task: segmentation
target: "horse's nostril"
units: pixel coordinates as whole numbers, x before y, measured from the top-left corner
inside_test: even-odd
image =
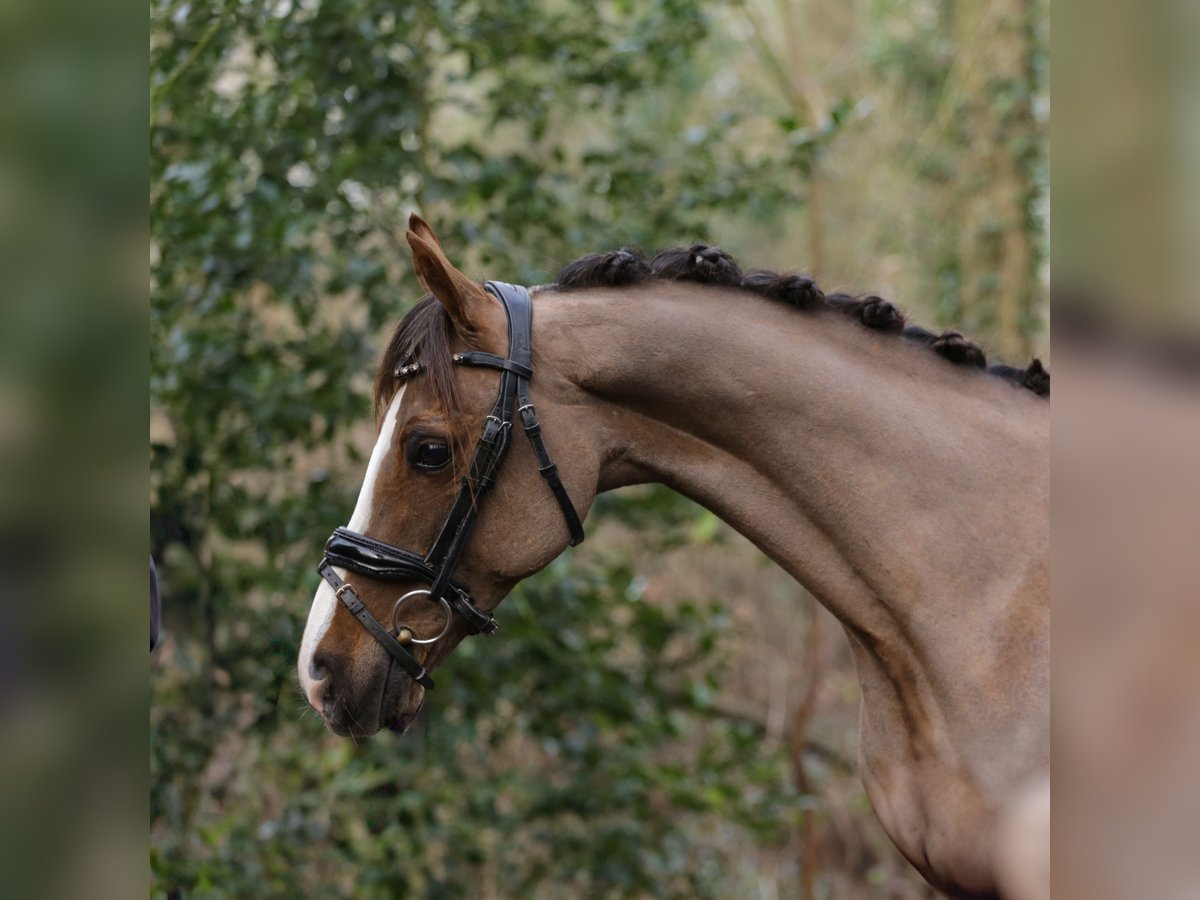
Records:
[[[309,676],[315,682],[320,682],[325,680],[329,675],[328,657],[320,652],[316,652],[313,656],[310,662],[309,669]]]

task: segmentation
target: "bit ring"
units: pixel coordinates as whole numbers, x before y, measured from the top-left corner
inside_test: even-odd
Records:
[[[416,589],[406,593],[397,599],[392,607],[391,622],[394,636],[399,636],[402,629],[406,629],[409,633],[413,634],[411,627],[396,622],[400,606],[408,598],[419,595],[431,595],[430,591],[426,589]],[[444,637],[450,629],[452,614],[448,601],[443,597],[439,601],[446,615],[445,625],[439,634],[432,638],[422,639],[413,636],[403,643],[411,643],[415,645],[426,645],[434,643]]]

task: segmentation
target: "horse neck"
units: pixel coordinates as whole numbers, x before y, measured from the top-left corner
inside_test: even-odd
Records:
[[[718,514],[794,577],[854,631],[872,641],[936,627],[943,612],[972,603],[979,628],[988,628],[1025,581],[1048,541],[1046,516],[1029,513],[1048,504],[1048,403],[978,371],[953,366],[924,347],[866,329],[830,311],[804,312],[738,290],[678,283],[657,283],[635,287],[540,295],[536,339],[540,364],[554,368],[586,393],[603,455],[599,490],[648,481],[664,483]]]

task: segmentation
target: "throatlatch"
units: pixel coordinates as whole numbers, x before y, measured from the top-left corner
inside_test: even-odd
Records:
[[[429,673],[404,646],[411,643],[433,643],[448,631],[451,609],[463,617],[472,633],[494,634],[499,625],[490,612],[477,608],[467,587],[452,578],[485,499],[510,448],[513,419],[518,418],[538,460],[539,468],[563,514],[574,546],[585,540],[583,526],[544,443],[529,392],[533,373],[531,348],[532,300],[526,287],[491,281],[483,286],[501,302],[508,320],[509,351],[507,359],[477,350],[453,354],[454,365],[492,368],[501,372],[498,397],[486,421],[467,475],[463,479],[457,498],[429,552],[422,556],[339,526],[329,538],[318,571],[342,603],[414,680],[430,690],[435,685]],[[390,619],[391,631],[378,621],[344,579],[334,570],[335,566],[372,578],[391,581],[415,581],[431,585],[428,590],[410,591],[395,601]],[[395,621],[401,601],[418,593],[447,610],[447,626],[435,639],[419,640]],[[420,374],[425,367],[416,361],[395,369],[394,376],[405,379]]]

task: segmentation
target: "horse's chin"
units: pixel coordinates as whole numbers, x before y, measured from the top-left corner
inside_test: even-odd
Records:
[[[407,712],[403,713],[399,712],[385,720],[384,725],[387,729],[395,733],[402,735],[407,732],[411,725],[418,715],[424,703],[424,697],[423,694],[416,707]]]
[[[358,721],[348,721],[340,719],[326,720],[327,725],[331,731],[341,737],[356,739],[369,737],[385,729],[401,735],[407,732],[417,717],[423,705],[423,696],[415,708],[409,707],[407,712],[398,709],[378,722],[365,724]]]
[[[355,739],[369,737],[378,732],[379,728],[377,725],[373,727],[365,727],[358,723],[348,724],[339,720],[331,720],[327,718],[325,722],[329,730],[340,737]]]
[[[403,673],[391,667],[383,688],[383,694],[381,698],[379,725],[397,734],[404,734],[416,718],[424,704],[426,689],[411,680]]]

